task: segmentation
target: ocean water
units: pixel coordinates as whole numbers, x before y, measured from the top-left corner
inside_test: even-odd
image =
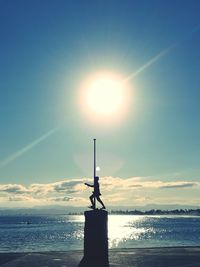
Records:
[[[0,216],[0,252],[19,252],[42,251],[61,251],[83,249],[83,242],[84,216],[80,215],[64,215],[48,216]],[[149,247],[182,246],[200,246],[200,217],[182,216],[145,216],[123,215],[109,215],[108,224],[109,246],[111,248],[126,248]]]

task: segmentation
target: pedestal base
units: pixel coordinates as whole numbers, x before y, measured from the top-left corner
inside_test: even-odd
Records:
[[[107,211],[103,210],[90,210],[92,211],[87,211],[84,213],[85,215],[84,242],[84,256],[79,265],[79,267],[109,267],[108,252],[108,251],[107,218],[108,218]]]

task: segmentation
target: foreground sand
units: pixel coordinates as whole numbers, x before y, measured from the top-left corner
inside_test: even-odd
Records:
[[[163,248],[123,249],[109,250],[109,257],[110,267],[173,267],[177,266],[188,267],[200,267],[200,247],[186,247],[182,248]],[[83,255],[82,251],[69,251],[65,252],[59,252],[27,253],[0,253],[0,266],[11,267],[76,267],[80,261]]]

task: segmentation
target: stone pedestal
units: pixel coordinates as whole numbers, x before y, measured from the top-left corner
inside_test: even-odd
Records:
[[[84,213],[85,215],[84,242],[84,256],[79,265],[79,267],[109,267],[108,252],[108,235],[107,224],[108,216],[107,211],[103,210],[90,210],[92,211],[87,211]]]

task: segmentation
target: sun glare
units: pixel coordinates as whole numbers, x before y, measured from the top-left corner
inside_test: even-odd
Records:
[[[122,107],[124,95],[123,94],[123,88],[122,84],[118,81],[110,78],[104,77],[103,77],[93,81],[92,80],[87,91],[86,96],[86,100],[89,108],[94,112],[101,115],[108,115],[112,114],[116,112]]]
[[[112,119],[119,119],[124,112],[127,108],[129,100],[129,96],[127,88],[123,82],[123,79],[118,76],[102,74],[103,75],[97,75],[89,79],[83,86],[80,101],[84,111],[92,118],[98,119],[104,121]]]

